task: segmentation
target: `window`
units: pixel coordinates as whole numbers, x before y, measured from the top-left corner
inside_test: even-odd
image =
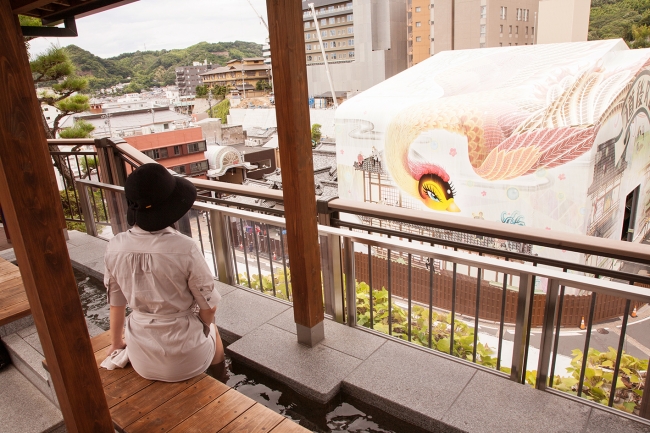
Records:
[[[353,46],[354,46],[354,39],[349,39],[348,44],[348,45]]]
[[[513,34],[512,33],[513,26],[511,24],[509,27],[509,34]]]
[[[307,60],[310,61],[312,60],[312,56],[307,56]]]
[[[507,19],[507,7],[503,7],[503,5],[500,10],[500,18],[504,20]]]
[[[421,42],[421,37],[419,36],[416,37],[416,42]]]
[[[523,19],[524,21],[528,21],[529,19],[529,9],[525,9],[524,11],[524,15]]]
[[[181,153],[181,146],[179,145],[177,145],[173,147],[174,156],[175,155],[180,155]]]
[[[480,43],[480,48],[485,48],[485,43]]]
[[[327,49],[328,47],[328,42],[323,42],[323,48]]]
[[[49,111],[49,109],[50,108],[46,107],[42,110],[45,111]]]
[[[176,166],[171,168],[173,171],[179,174],[184,174],[186,173],[186,169],[185,165],[180,165],[182,166]]]
[[[311,44],[307,44],[306,46],[306,50],[312,50],[312,46]]]
[[[531,27],[531,35],[534,35],[535,33],[535,28],[533,27]]]
[[[354,32],[353,27],[348,27],[347,29],[347,33],[349,34],[353,34]]]
[[[421,12],[421,7],[416,7],[415,10],[415,12]]]
[[[500,25],[500,32],[502,35],[503,31],[503,25]]]
[[[348,22],[352,22],[353,20],[353,16],[354,15],[351,14],[347,15],[347,20]]]
[[[336,23],[340,23],[341,22],[341,18],[340,17],[336,17]]]
[[[199,142],[191,143],[187,144],[188,152],[189,153],[195,153],[203,151],[207,150],[206,149],[206,141],[203,141]]]
[[[321,61],[322,59],[321,55],[320,57],[319,55],[317,58],[318,61]]]
[[[499,43],[499,46],[502,47],[503,45],[503,43]]]
[[[161,148],[159,149],[155,149],[143,152],[145,154],[151,158],[155,160],[156,160],[168,157],[168,153],[167,148]]]
[[[335,19],[334,17],[330,17],[329,20],[329,24],[335,24]]]
[[[163,128],[164,130],[168,130],[169,128],[169,123],[165,123],[164,125],[163,123]]]
[[[336,35],[336,31],[334,30],[330,30],[330,36],[334,36]]]
[[[309,33],[306,34],[306,38],[308,41],[311,37],[311,34]]]
[[[328,9],[328,11],[334,11],[334,6],[329,6]]]
[[[337,58],[336,55],[337,57],[336,53],[332,53],[331,56],[332,59],[336,59]]]
[[[480,7],[480,18],[486,18],[486,6],[484,5]]]
[[[421,27],[421,22],[416,22],[416,27]]]
[[[480,34],[481,36],[485,36],[486,30],[486,25],[482,24],[481,26],[480,24]]]
[[[330,47],[331,46],[332,48],[336,47],[336,43],[335,41],[331,41]]]
[[[310,28],[310,25],[311,23],[312,22],[308,21],[304,23],[304,28]]]
[[[517,21],[521,21],[522,19],[522,11],[523,13],[522,9],[518,8],[517,7],[516,13],[517,17]]]
[[[327,33],[328,34],[326,30],[322,31],[321,32],[321,37],[327,37]]]
[[[518,43],[515,43],[515,46],[518,46]]]
[[[525,34],[528,35],[529,33],[529,28],[527,25],[525,28]]]
[[[519,33],[518,34],[519,26],[516,26],[515,29],[515,34],[518,35]]]
[[[323,26],[327,25],[327,19],[322,19],[320,23]]]
[[[195,163],[191,163],[190,166],[190,172],[193,174],[198,172],[205,171],[208,169],[208,164],[207,159],[206,161],[202,161]]]
[[[341,47],[346,45],[346,42],[344,41],[339,41],[338,46],[340,46]]]
[[[353,56],[354,58],[354,51],[350,51],[348,54],[348,56],[352,58]]]

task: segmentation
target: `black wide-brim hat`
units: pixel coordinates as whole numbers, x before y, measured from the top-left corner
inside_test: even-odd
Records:
[[[128,205],[127,216],[127,223],[132,226],[137,225],[144,230],[149,231],[161,230],[171,225],[180,219],[192,207],[197,195],[195,186],[185,178],[174,176],[164,167],[157,163],[151,163],[140,166],[126,179],[125,190]]]

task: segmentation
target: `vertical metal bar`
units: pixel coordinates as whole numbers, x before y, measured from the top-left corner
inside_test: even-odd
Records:
[[[457,280],[457,263],[453,262],[453,267],[452,293],[452,302],[450,330],[450,350],[449,354],[453,356],[454,354],[455,323],[456,298]],[[457,251],[457,248],[454,248],[454,251]]]
[[[560,334],[561,329],[561,325],[565,287],[563,284],[560,288],[559,300],[557,308],[555,334],[552,352],[553,352],[553,356],[549,376],[550,381],[549,386],[553,387],[554,376],[556,364]],[[564,271],[566,273],[566,267]]]
[[[257,222],[253,221],[252,222],[254,226],[253,229],[253,237],[254,243],[253,241],[256,256],[256,260],[258,269],[258,275],[260,287],[260,291],[264,294],[263,282],[263,278],[261,270],[260,256],[258,235],[257,228]]]
[[[93,217],[91,208],[87,193],[86,187],[81,183],[79,190],[80,195],[81,199],[77,202],[82,206],[83,219],[86,227],[86,233],[97,238],[98,231]]]
[[[530,346],[531,329],[534,301],[534,292],[536,277],[534,274],[532,277],[532,286],[530,290],[531,301],[529,305],[528,320],[527,326],[528,332],[526,338],[524,349],[524,354],[522,370],[524,373],[524,378],[522,378],[522,384],[525,383],[525,373],[527,369],[527,365]]]
[[[548,369],[550,361],[551,353],[553,349],[553,330],[558,314],[556,307],[559,289],[559,281],[555,279],[548,280],[546,297],[545,310],[543,318],[542,332],[540,345],[536,379],[535,388],[542,390],[546,390],[549,378]],[[557,358],[554,352],[552,357]]]
[[[408,322],[408,326],[407,330],[408,334],[408,341],[411,341],[412,337],[411,331],[412,327],[411,321],[412,313],[412,256],[409,252],[408,257],[408,319],[407,317]]]
[[[248,287],[252,290],[251,282],[249,266],[247,254],[248,241],[245,236],[245,231],[243,225],[243,219],[239,218],[240,222],[240,227],[243,235],[242,240],[243,250],[246,270]]]
[[[290,288],[290,283],[287,271],[286,258],[284,244],[284,237],[283,230],[284,229],[280,228],[280,239],[282,254],[283,269],[285,278],[285,288],[287,292],[288,299],[291,300],[292,298],[291,292],[289,286]]]
[[[212,218],[210,215],[210,220],[207,225],[208,230],[209,240],[211,247],[214,268],[215,272],[215,276],[218,278],[222,278],[219,274],[217,260],[217,253],[211,227],[212,223]],[[227,271],[228,276],[233,271]],[[226,284],[233,284],[231,282]],[[227,280],[227,276],[225,277]],[[226,256],[227,258],[227,251]]]
[[[226,284],[233,285],[235,280],[233,273],[232,263],[229,257],[229,247],[231,240],[229,236],[228,223],[228,217],[224,215],[219,211],[215,210],[210,210],[210,220],[208,226],[211,237],[211,243],[214,247],[213,252],[213,257],[215,265],[215,271],[219,281]]]
[[[388,267],[387,271],[388,277],[388,301],[389,319],[388,323],[389,335],[393,336],[392,335],[392,276],[391,255],[391,251],[392,250],[388,249],[387,254]]]
[[[476,358],[478,339],[479,320],[480,306],[480,297],[481,283],[482,269],[478,268],[477,271],[477,287],[475,309],[474,334],[473,349],[473,355],[472,353],[474,363],[476,362]]]
[[[356,299],[355,276],[354,244],[350,237],[344,237],[344,254],[345,252],[344,268],[346,292],[347,320],[347,324],[352,327],[356,326]]]
[[[369,311],[370,317],[370,328],[374,330],[374,314],[373,295],[373,291],[372,286],[373,288],[372,273],[372,250],[370,245],[368,245],[368,267],[369,283],[368,281],[369,289],[369,303],[370,313]],[[370,231],[367,233],[370,234]]]
[[[319,239],[321,254],[321,266],[323,278],[323,283],[325,307],[325,313],[331,315],[339,323],[343,323],[345,315],[344,304],[344,288],[342,282],[341,237],[333,235],[320,235]],[[319,206],[318,221],[320,225],[331,226],[331,216],[327,209],[326,202],[324,206],[322,200],[318,200],[317,205]]]
[[[617,357],[615,365],[608,404],[609,408],[613,406],[616,390],[617,382],[625,339],[627,325],[629,313],[630,313],[631,301],[627,299],[624,314],[622,320],[621,330],[618,347],[617,353]],[[644,392],[647,388],[644,388]]]
[[[578,385],[577,396],[581,398],[584,381],[584,378],[587,364],[588,356],[588,351],[590,344],[590,340],[593,322],[593,315],[594,317],[596,298],[597,294],[594,292],[592,292],[589,315],[588,320],[587,328],[585,338],[585,343],[582,362],[580,375]]]
[[[434,263],[434,258],[430,256],[429,277],[429,309],[428,314],[429,312],[428,329],[428,347],[432,349],[432,319],[433,307],[432,309],[433,301],[433,289],[435,268]]]
[[[525,371],[524,369],[527,337],[530,331],[529,324],[530,303],[532,302],[531,290],[533,285],[532,282],[532,275],[524,273],[519,275],[520,282],[518,293],[518,299],[516,315],[515,333],[514,337],[511,370],[511,380],[520,383],[525,379]]]
[[[230,216],[225,216],[226,220],[225,220],[229,231],[231,240],[230,244],[232,252],[232,257],[234,269],[234,276],[237,284],[241,284],[240,281],[238,269],[237,260],[235,236],[233,235],[232,228],[232,221]],[[213,255],[214,253],[214,243],[213,245]],[[235,226],[236,229],[236,223]]]
[[[202,230],[201,232],[199,213],[197,212],[195,217],[196,221],[197,228],[201,250],[202,255],[205,257],[205,253],[203,241],[202,236]]]
[[[498,344],[497,363],[497,371],[500,371],[501,365],[501,357],[502,353],[503,337],[505,321],[505,313],[507,297],[507,281],[508,275],[504,273],[503,278],[502,294],[501,305],[500,324],[499,329]]]
[[[75,182],[75,178],[74,173],[71,167],[70,158],[69,154],[65,159],[67,163],[69,172],[73,179],[71,184],[73,195],[75,199],[76,202],[79,203],[79,199]],[[92,196],[92,190],[90,195]]]
[[[272,286],[273,296],[276,297],[276,289],[274,276],[273,263],[273,259],[271,251],[270,232],[268,224],[263,224],[266,228],[267,247],[267,251],[269,256],[269,260],[271,272],[271,276]]]

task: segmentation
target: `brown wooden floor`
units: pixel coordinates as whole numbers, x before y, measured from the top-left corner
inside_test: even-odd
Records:
[[[17,266],[5,260],[0,258],[0,326],[31,314],[30,308],[24,288],[20,272]]]
[[[259,432],[290,433],[309,432],[306,429],[267,408],[206,374],[202,374],[184,382],[170,383],[147,380],[138,375],[129,364],[127,368],[110,371],[99,367],[100,376],[111,415],[118,431],[130,433],[171,431],[176,432]],[[91,340],[98,366],[106,357],[106,349],[110,344],[110,333],[106,332]]]

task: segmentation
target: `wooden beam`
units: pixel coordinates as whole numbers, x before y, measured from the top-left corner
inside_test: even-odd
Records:
[[[267,0],[267,8],[271,46],[273,50],[272,70],[274,79],[279,148],[282,170],[282,180],[289,255],[291,264],[291,280],[294,308],[294,318],[297,325],[299,342],[301,326],[307,329],[321,328],[324,317],[320,259],[318,237],[310,121],[302,12],[298,2],[294,0]],[[312,339],[310,346],[319,342]]]
[[[113,432],[113,426],[103,392],[79,298],[78,290],[60,223],[61,204],[54,181],[53,167],[49,153],[22,33],[17,18],[13,13],[9,0],[0,0],[0,82],[2,86],[0,93],[0,199],[12,239],[21,274],[36,326],[68,432],[75,433],[98,432]]]
[[[52,0],[9,0],[11,9],[14,14],[23,14],[33,10],[39,8],[52,2]]]

